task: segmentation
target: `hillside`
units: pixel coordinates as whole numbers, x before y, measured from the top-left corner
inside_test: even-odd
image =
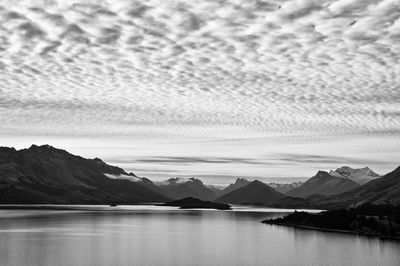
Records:
[[[361,185],[353,181],[345,178],[337,177],[331,175],[324,171],[319,171],[316,175],[309,179],[298,187],[286,193],[288,196],[297,197],[305,197],[316,194],[321,195],[333,195],[345,192],[353,189]]]
[[[400,205],[400,166],[393,171],[387,174],[380,178],[371,181],[364,185],[350,191],[333,196],[326,199],[322,199],[314,202],[311,204],[316,205],[325,206],[329,208],[347,206],[357,206],[365,203],[378,204],[387,204]]]
[[[282,193],[278,192],[266,184],[256,180],[242,187],[223,195],[215,200],[218,202],[221,202],[237,204],[271,204],[278,199],[285,197]]]
[[[68,204],[131,204],[143,202],[163,202],[170,199],[159,193],[150,180],[137,177],[132,173],[127,173],[121,168],[109,165],[98,159],[87,159],[73,155],[64,150],[54,148],[48,145],[39,146],[33,145],[28,149],[17,150],[13,148],[0,147],[0,203],[15,204],[33,204],[37,203]]]

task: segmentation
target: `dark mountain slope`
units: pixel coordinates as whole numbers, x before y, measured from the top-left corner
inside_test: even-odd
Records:
[[[274,203],[274,207],[281,208],[303,208],[326,209],[332,209],[354,207],[364,204],[373,204],[377,205],[384,204],[400,205],[400,166],[393,171],[380,178],[375,179],[367,183],[352,190],[342,193],[330,196],[319,196],[315,195],[307,197],[303,199],[292,197],[287,197],[279,200]]]
[[[219,197],[216,201],[221,202],[237,204],[270,204],[279,199],[284,197],[283,194],[276,191],[266,184],[256,180],[244,186]]]
[[[339,207],[357,206],[364,203],[381,204],[387,204],[400,205],[400,166],[393,171],[387,174],[380,178],[372,180],[364,185],[350,191],[333,196],[328,198],[313,202],[313,205],[318,205],[328,207],[328,208]]]
[[[47,145],[40,146],[32,145],[29,149],[17,150],[10,148],[0,148],[0,203],[13,203],[26,204],[43,203],[66,204],[106,204],[110,203],[131,204],[142,202],[159,202],[169,200],[166,196],[160,194],[149,188],[148,180],[142,179],[131,173],[127,173],[121,168],[109,165],[98,159],[87,159],[73,155],[63,150],[57,149]]]
[[[325,195],[333,195],[348,191],[360,186],[360,185],[353,181],[349,179],[338,177],[332,176],[324,171],[319,171],[315,176],[309,179],[300,186],[291,190],[285,194],[289,196],[296,197],[306,197],[314,194]]]

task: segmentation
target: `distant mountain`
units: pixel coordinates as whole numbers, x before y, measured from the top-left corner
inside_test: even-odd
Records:
[[[203,185],[207,188],[209,188],[212,192],[213,190],[213,192],[215,196],[215,198],[220,196],[224,193],[223,190],[224,192],[224,187],[217,186],[208,184]]]
[[[336,171],[330,170],[329,174],[336,177],[346,178],[351,180],[361,185],[370,182],[370,181],[380,177],[381,176],[377,174],[367,167],[359,169],[354,169],[350,167],[346,166],[341,167],[335,170]]]
[[[323,199],[311,202],[314,206],[321,206],[329,208],[347,207],[352,206],[356,206],[360,205],[364,203],[381,204],[387,204],[400,205],[400,166],[393,171],[385,175],[380,178],[373,180],[359,187],[347,192]]]
[[[167,180],[163,182],[159,182],[158,185],[165,193],[169,197],[173,199],[180,199],[188,197],[192,197],[203,200],[213,200],[217,197],[213,190],[205,186],[201,180],[194,178],[176,178],[172,178]]]
[[[288,195],[294,197],[306,197],[314,194],[323,195],[333,195],[337,194],[354,189],[360,185],[353,181],[345,178],[333,176],[328,173],[324,171],[319,171],[316,175],[309,179],[300,186],[286,193]]]
[[[285,193],[291,190],[300,186],[303,182],[297,181],[299,182],[287,183],[267,183],[267,185],[268,185],[277,191],[283,193]],[[244,178],[237,178],[235,182],[231,184],[224,189],[223,190],[221,195],[222,195],[226,194],[251,183],[252,182]]]
[[[0,203],[19,204],[33,204],[37,203],[50,204],[131,204],[143,202],[166,202],[169,198],[157,192],[158,188],[150,180],[138,177],[131,173],[127,173],[121,168],[109,165],[98,159],[87,159],[73,155],[64,150],[54,148],[48,145],[39,146],[33,145],[28,149],[17,150],[13,148],[0,147]]]
[[[221,194],[222,195],[226,194],[242,187],[251,183],[252,182],[244,178],[237,178],[235,182],[229,185],[225,188],[223,190]]]
[[[290,183],[267,183],[267,185],[268,185],[277,191],[282,193],[284,194],[302,185],[304,183],[300,181],[296,182]]]
[[[279,199],[285,197],[282,193],[278,192],[266,184],[256,180],[248,184],[230,192],[216,199],[217,202],[220,202],[236,204],[270,204]]]

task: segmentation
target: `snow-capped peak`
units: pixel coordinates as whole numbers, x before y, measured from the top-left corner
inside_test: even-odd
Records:
[[[342,167],[337,169],[333,171],[332,169],[329,173],[329,174],[333,176],[343,178],[350,179],[357,183],[362,184],[364,184],[372,180],[381,177],[370,169],[370,168],[366,167],[358,169],[354,169],[348,166],[344,166]]]

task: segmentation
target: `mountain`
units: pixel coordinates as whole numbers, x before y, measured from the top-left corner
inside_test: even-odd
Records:
[[[237,178],[236,181],[225,188],[223,190],[221,194],[221,195],[225,195],[226,194],[242,187],[252,182],[244,178]]]
[[[194,178],[182,178],[176,177],[178,178],[172,178],[167,180],[163,182],[158,183],[158,186],[166,193],[164,194],[173,199],[179,199],[189,197],[193,197],[202,200],[213,200],[217,197],[213,190],[205,186],[201,180]]]
[[[208,188],[214,193],[215,197],[215,198],[221,196],[223,194],[224,188],[225,187],[218,186],[207,184],[205,184],[205,187]]]
[[[330,170],[329,174],[336,177],[346,178],[351,180],[361,185],[368,183],[370,181],[380,177],[381,176],[377,174],[367,167],[359,169],[354,169],[350,167],[346,166],[341,167],[335,170],[336,171]]]
[[[306,197],[314,194],[325,195],[333,195],[337,194],[354,189],[360,185],[353,181],[345,178],[333,176],[328,173],[324,171],[319,171],[316,175],[309,179],[300,186],[290,191],[286,194],[293,197]]]
[[[291,183],[266,183],[275,190],[282,193],[285,193],[295,188],[299,187],[302,183],[303,182],[295,182]],[[237,178],[235,182],[231,184],[224,189],[223,190],[221,194],[222,195],[226,194],[251,183],[252,182],[244,178]]]
[[[278,192],[266,184],[256,180],[248,184],[228,193],[223,195],[215,200],[218,202],[221,202],[237,204],[270,204],[279,199],[284,197],[283,193]]]
[[[157,192],[160,188],[155,187],[150,180],[138,177],[132,173],[127,173],[119,167],[108,165],[100,159],[87,159],[71,154],[66,151],[47,145],[39,146],[33,145],[28,149],[17,150],[13,148],[0,147],[0,203],[19,204],[35,204],[39,203],[48,204],[131,204],[143,202],[166,202],[169,198]]]
[[[343,207],[356,206],[360,205],[364,203],[381,204],[387,204],[400,205],[400,166],[393,171],[385,175],[380,178],[375,179],[361,186],[350,191],[333,196],[326,199],[322,199],[317,201],[312,202],[313,205],[318,206],[322,206],[328,208],[336,208]]]
[[[267,185],[268,185],[277,191],[282,193],[284,194],[298,187],[304,183],[300,181],[296,182],[290,183],[267,183]]]

